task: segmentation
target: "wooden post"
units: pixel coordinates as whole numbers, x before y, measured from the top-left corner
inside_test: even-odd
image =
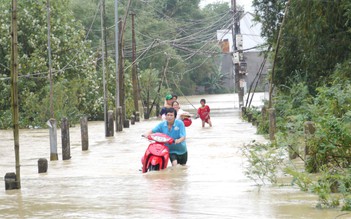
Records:
[[[69,123],[67,118],[63,118],[61,124],[61,131],[62,149],[62,160],[68,160],[71,158],[70,151],[70,144],[69,127]]]
[[[108,128],[106,137],[114,136],[114,123],[113,112],[114,111],[110,110],[108,112],[108,125],[107,129]]]
[[[47,159],[43,158],[39,158],[41,159],[38,159],[38,173],[46,173],[48,168],[48,163]]]
[[[131,125],[134,125],[135,123],[135,116],[133,114],[131,117]]]
[[[257,119],[254,117],[252,117],[252,124],[253,126],[257,125]]]
[[[51,161],[58,160],[57,145],[57,123],[55,119],[51,118],[49,121],[48,125],[49,125],[50,143],[50,159]]]
[[[6,173],[4,178],[5,184],[5,190],[19,189],[20,188],[19,185],[20,185],[16,180],[16,174],[13,172],[9,172],[11,173]]]
[[[136,122],[140,122],[140,113],[137,111],[135,114],[135,120]]]
[[[246,114],[246,107],[242,107],[241,110],[242,115],[240,116],[244,117]]]
[[[252,118],[253,114],[250,112],[248,113],[247,114],[248,122],[252,122],[252,120],[253,116]]]
[[[119,106],[117,108],[116,117],[118,118],[116,118],[118,121],[118,127],[116,127],[116,130],[119,132],[123,130],[123,122],[121,121],[125,120],[123,118],[122,112],[122,108],[123,107]]]
[[[266,121],[267,117],[267,110],[266,106],[263,106],[261,110],[262,122],[264,123]]]
[[[307,141],[313,134],[314,136],[315,130],[316,132],[315,125],[312,121],[306,121],[304,124],[305,143],[305,145],[304,154],[306,158],[306,155],[309,155],[310,150]]]
[[[129,120],[127,119],[126,118],[123,122],[123,127],[125,128],[129,128],[130,124],[129,125]]]
[[[85,116],[83,117],[82,117],[80,121],[81,129],[81,133],[82,149],[83,151],[88,150],[89,146],[88,132],[87,117]]]
[[[271,108],[268,110],[269,114],[269,134],[270,140],[275,140],[276,124],[276,118],[275,109],[273,108]]]
[[[149,115],[148,112],[147,107],[144,107],[144,119],[147,120],[149,119]]]

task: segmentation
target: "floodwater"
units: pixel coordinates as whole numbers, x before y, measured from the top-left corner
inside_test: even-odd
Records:
[[[258,187],[243,174],[245,160],[241,155],[240,147],[254,140],[262,142],[267,140],[256,134],[255,127],[241,120],[235,95],[221,95],[193,96],[187,98],[179,97],[184,110],[194,112],[193,106],[198,107],[200,98],[206,98],[208,104],[212,109],[213,128],[202,128],[200,119],[193,120],[193,124],[187,128],[188,162],[186,167],[173,168],[169,166],[166,170],[142,174],[139,170],[141,166],[141,158],[149,142],[140,135],[155,126],[159,121],[154,119],[139,122],[108,138],[104,136],[104,122],[89,122],[89,151],[81,151],[80,126],[70,128],[71,160],[62,161],[60,129],[58,131],[58,161],[49,161],[48,173],[38,174],[37,162],[39,158],[50,158],[49,129],[27,130],[20,130],[21,190],[5,190],[5,184],[0,191],[0,218],[146,218],[256,218],[260,219],[285,218],[351,218],[350,214],[335,209],[325,210],[315,209],[318,197],[309,193],[300,192],[298,188],[268,186]],[[0,130],[0,173],[3,177],[8,172],[15,172],[15,162],[12,131]],[[256,97],[255,104],[259,104],[263,96]]]

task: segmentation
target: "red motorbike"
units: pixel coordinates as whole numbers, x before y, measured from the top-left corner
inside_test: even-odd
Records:
[[[174,140],[169,136],[165,134],[161,133],[153,133],[148,136],[143,136],[150,140],[151,142],[141,160],[142,164],[142,173],[145,173],[149,171],[155,171],[167,168],[169,157],[169,150],[167,146],[165,146],[165,143],[172,144]]]

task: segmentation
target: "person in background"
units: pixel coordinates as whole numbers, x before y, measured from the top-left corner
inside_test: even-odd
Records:
[[[174,139],[174,144],[165,144],[169,149],[170,156],[170,160],[172,164],[172,166],[176,166],[178,164],[182,165],[186,165],[188,156],[186,141],[186,133],[184,123],[180,120],[176,119],[177,115],[177,111],[173,108],[166,108],[166,120],[161,122],[155,127],[144,134],[146,137],[152,133],[157,133],[157,132],[166,134]]]
[[[184,120],[182,119],[187,118],[191,117],[191,114],[189,112],[185,111],[180,108],[180,105],[178,101],[173,101],[172,103],[172,107],[177,111],[177,115],[176,119]]]
[[[202,121],[202,127],[205,127],[205,123],[208,123],[210,127],[212,127],[212,123],[210,119],[210,108],[207,104],[206,106],[206,101],[205,99],[201,99],[200,101],[201,107],[198,108],[197,114],[196,118],[200,117]]]
[[[161,110],[159,114],[159,118],[162,118],[164,121],[166,118],[166,109],[170,108],[172,107],[173,97],[171,94],[167,94],[169,95],[166,95],[165,99],[165,103]]]
[[[164,103],[164,107],[168,108],[171,107],[170,105],[172,105],[173,100],[174,101],[177,101],[178,96],[176,94],[169,94],[166,96],[166,99]],[[172,101],[170,103],[172,104],[169,105],[169,102],[167,102],[167,96],[169,98],[170,95],[172,96],[172,100],[171,98]]]
[[[173,101],[177,101],[178,97],[176,94],[172,94],[172,97]]]

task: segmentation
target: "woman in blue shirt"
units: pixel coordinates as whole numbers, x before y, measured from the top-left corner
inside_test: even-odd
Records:
[[[176,110],[173,108],[167,108],[166,113],[166,120],[160,123],[155,127],[151,130],[146,133],[145,136],[147,136],[152,133],[156,133],[157,132],[166,134],[174,139],[174,143],[170,145],[166,144],[167,147],[169,148],[170,158],[172,165],[172,166],[176,166],[178,164],[185,165],[187,161],[187,148],[185,140],[186,138],[186,133],[184,124],[181,120],[177,120],[176,118],[177,114]]]

